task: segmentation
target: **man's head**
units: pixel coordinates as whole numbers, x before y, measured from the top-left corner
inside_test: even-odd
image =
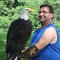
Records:
[[[49,8],[49,12],[54,14],[54,10],[52,6],[47,4],[44,4],[40,6],[40,8],[44,7],[48,7]]]
[[[41,22],[45,21],[49,21],[53,18],[54,12],[53,7],[47,4],[44,4],[40,6],[39,17],[39,18]]]

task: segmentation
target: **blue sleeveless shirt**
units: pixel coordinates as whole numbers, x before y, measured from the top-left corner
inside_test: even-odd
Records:
[[[48,44],[45,48],[40,51],[37,57],[29,58],[27,59],[30,60],[60,60],[60,56],[59,58],[60,54],[60,44],[59,46],[60,42],[59,37],[59,33],[55,25],[51,23],[45,27],[44,27],[41,31],[39,27],[34,33],[31,41],[31,46],[35,45],[40,39],[44,33],[48,28],[52,27],[56,30],[57,34],[57,42],[53,44]],[[52,34],[53,34],[53,33],[52,32]]]

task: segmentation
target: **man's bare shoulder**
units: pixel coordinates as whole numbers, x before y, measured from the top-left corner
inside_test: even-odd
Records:
[[[49,39],[51,44],[52,42],[57,40],[57,34],[55,28],[51,27],[49,28],[45,31],[43,35],[43,39],[46,39],[48,41]]]
[[[57,34],[55,28],[51,27],[49,27],[44,33],[44,35],[56,35]]]

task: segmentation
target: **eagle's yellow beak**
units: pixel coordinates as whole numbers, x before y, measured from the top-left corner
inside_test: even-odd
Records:
[[[33,9],[29,9],[28,12],[31,13],[35,11]]]

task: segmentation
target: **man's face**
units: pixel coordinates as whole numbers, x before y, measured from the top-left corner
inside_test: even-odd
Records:
[[[51,19],[53,16],[53,14],[49,12],[49,8],[47,7],[44,7],[40,8],[39,14],[39,18],[40,22],[45,22],[43,21],[51,20]]]

